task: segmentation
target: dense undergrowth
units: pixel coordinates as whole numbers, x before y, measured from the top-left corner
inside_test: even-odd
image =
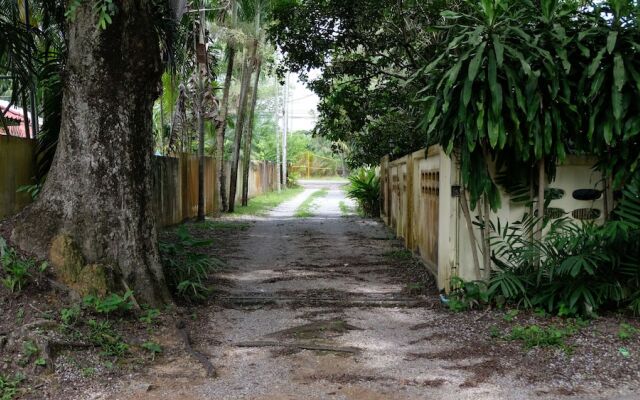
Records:
[[[175,234],[169,239],[160,241],[159,245],[161,258],[167,282],[174,295],[185,300],[201,300],[205,299],[210,290],[206,285],[205,281],[211,273],[223,267],[223,262],[201,250],[212,245],[213,241],[209,239],[196,239],[189,231],[185,225],[182,225],[174,231]]]
[[[627,310],[636,315],[640,314],[640,223],[640,177],[627,185],[616,209],[609,220],[602,225],[591,223],[577,223],[563,219],[556,220],[548,224],[548,231],[541,240],[533,239],[537,219],[529,217],[518,223],[493,226],[492,252],[491,257],[495,268],[488,281],[464,282],[457,278],[452,281],[454,288],[448,306],[455,310],[469,309],[482,304],[505,305],[534,309],[541,309],[558,316],[593,316],[601,312],[616,310]]]

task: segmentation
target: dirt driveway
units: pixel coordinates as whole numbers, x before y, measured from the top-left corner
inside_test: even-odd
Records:
[[[436,291],[428,287],[428,294],[418,295],[407,289],[406,261],[393,256],[402,248],[380,222],[341,214],[348,202],[336,183],[315,182],[298,197],[281,206],[268,217],[252,221],[250,227],[233,238],[233,248],[224,255],[231,269],[218,275],[217,280],[225,284],[214,305],[198,312],[199,322],[191,327],[194,346],[207,355],[216,368],[218,377],[207,378],[201,365],[186,355],[166,355],[142,374],[137,374],[103,392],[95,392],[84,398],[151,399],[431,399],[638,398],[638,358],[612,362],[616,348],[569,354],[554,348],[524,350],[520,343],[491,338],[489,330],[509,329],[502,312],[453,314],[441,306]],[[316,217],[292,218],[297,205],[321,185],[329,188],[328,195],[317,201]],[[526,315],[519,323],[527,323]]]

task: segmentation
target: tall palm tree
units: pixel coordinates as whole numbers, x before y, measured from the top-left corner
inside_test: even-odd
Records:
[[[251,77],[258,64],[257,54],[262,34],[262,20],[267,14],[265,11],[268,5],[267,0],[239,0],[239,14],[243,29],[246,33],[248,50],[245,54],[240,94],[239,104],[232,155],[232,161],[230,177],[229,205],[228,209],[232,212],[235,206],[235,199],[237,188],[237,180],[242,138],[248,120],[252,119],[247,110],[247,96],[251,82]],[[245,159],[251,156],[245,154]],[[248,167],[244,169],[248,172]]]
[[[218,161],[219,175],[220,207],[222,212],[227,210],[226,179],[224,157],[224,145],[229,107],[230,88],[233,79],[234,63],[237,50],[234,35],[227,33],[226,53],[227,65],[224,84],[217,129],[216,130],[216,149],[215,156]],[[226,18],[226,24],[228,29],[232,29],[236,22],[237,8],[237,4],[235,0],[229,0],[224,8],[220,19],[224,21]]]
[[[254,122],[254,118],[258,95],[258,89],[262,65],[262,60],[259,55],[255,60],[255,78],[252,91],[252,97],[251,108],[248,110],[249,114],[243,153],[243,168],[242,191],[241,201],[243,206],[248,205],[249,167],[250,169],[251,150]],[[268,14],[264,8],[267,6],[267,2],[259,0],[255,2],[254,12],[255,30],[254,34],[259,47],[264,48],[264,36],[262,33],[262,28],[265,18]]]

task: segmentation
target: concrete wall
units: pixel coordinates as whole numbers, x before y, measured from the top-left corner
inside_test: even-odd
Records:
[[[33,178],[35,174],[34,154],[35,150],[35,141],[21,138],[0,135],[0,219],[16,213],[32,201],[29,193],[17,193],[17,190],[20,186],[33,184]]]
[[[180,223],[187,219],[197,216],[198,192],[198,157],[183,153],[177,157],[167,157],[155,156],[153,162],[153,199],[159,226],[168,226]],[[16,193],[18,187],[33,183],[31,179],[35,172],[34,157],[35,141],[0,135],[0,218],[15,214],[32,201],[28,193]],[[276,170],[274,164],[266,161],[253,161],[249,173],[249,193],[250,198],[276,189]],[[216,214],[220,211],[217,161],[210,157],[205,157],[205,213]],[[242,183],[242,165],[238,175],[236,204],[240,204]],[[226,162],[226,172],[230,167],[230,162]],[[229,182],[229,174],[227,173],[227,189]]]
[[[454,192],[460,184],[460,173],[457,163],[446,155],[439,147],[431,147],[392,161],[384,157],[381,163],[382,218],[395,232],[397,236],[404,239],[406,247],[420,256],[428,267],[437,275],[439,287],[447,289],[452,276],[458,276],[466,280],[480,279],[473,266],[471,241],[458,194]],[[563,189],[564,194],[561,198],[550,202],[549,207],[564,210],[562,217],[577,220],[571,212],[582,209],[595,209],[600,211],[600,216],[594,222],[601,223],[604,219],[604,206],[602,197],[591,201],[576,200],[571,196],[576,189],[602,189],[601,175],[592,168],[596,160],[585,157],[569,157],[564,164],[558,166],[555,181],[546,184],[547,188]],[[507,220],[511,223],[520,219],[530,210],[525,205],[512,203],[508,194],[502,191],[502,207],[489,218],[495,223],[500,220],[503,225]],[[481,243],[481,231],[474,224],[473,229],[477,243]],[[478,245],[478,254],[482,264],[482,249]],[[472,210],[472,221],[476,221],[477,213]]]

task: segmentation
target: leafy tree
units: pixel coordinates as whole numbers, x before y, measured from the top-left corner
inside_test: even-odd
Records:
[[[352,150],[348,156],[351,165],[377,164],[382,156],[389,154],[397,156],[428,145],[426,138],[415,129],[421,118],[422,110],[413,102],[423,83],[410,78],[429,61],[430,55],[437,53],[438,35],[430,29],[440,18],[440,13],[450,2],[437,0],[428,3],[412,0],[405,1],[359,0],[346,2],[338,0],[306,1],[280,0],[273,3],[274,22],[269,29],[270,36],[284,53],[284,63],[288,69],[306,76],[310,69],[322,69],[321,77],[308,80],[308,85],[321,97],[320,120],[315,133],[349,145]]]

